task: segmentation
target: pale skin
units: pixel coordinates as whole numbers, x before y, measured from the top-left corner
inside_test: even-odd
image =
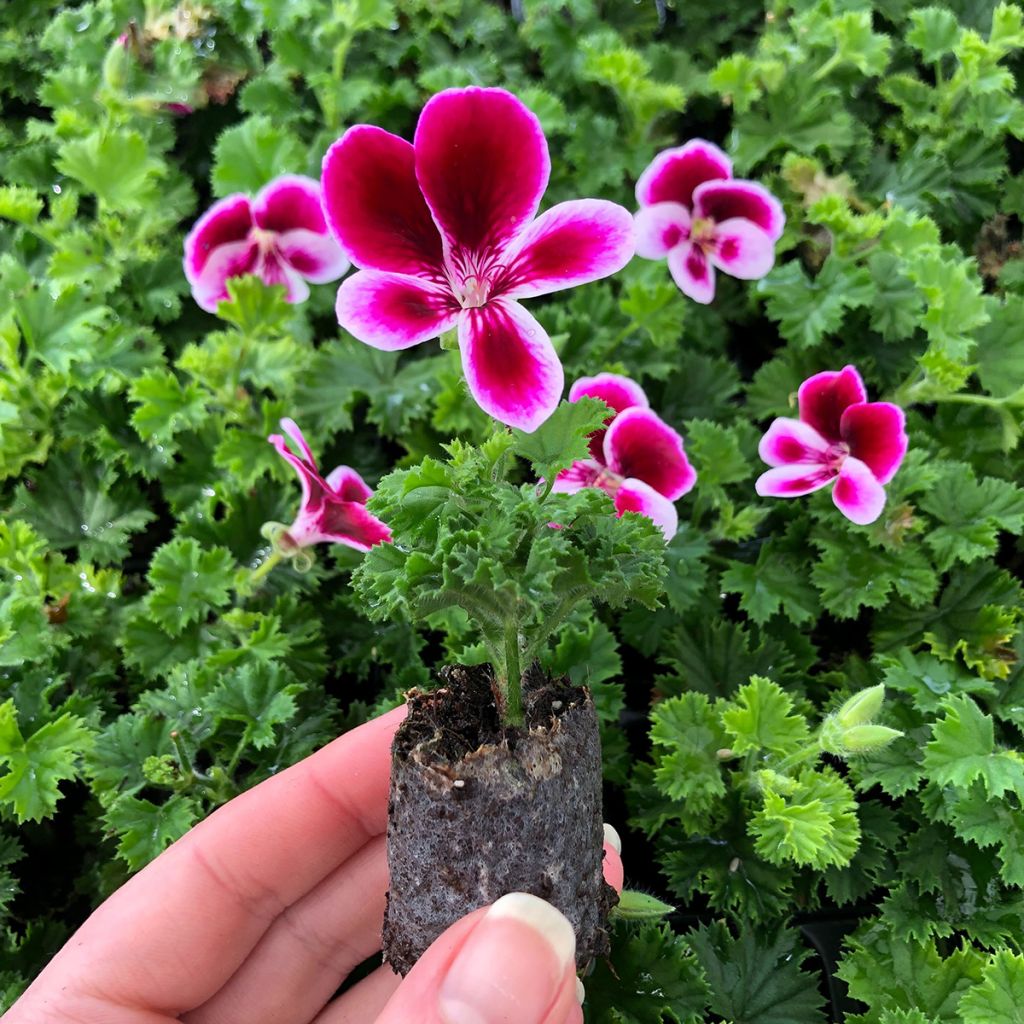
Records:
[[[488,920],[486,907],[455,923],[427,952],[404,982],[385,964],[336,999],[335,990],[355,967],[379,950],[387,880],[385,846],[391,738],[406,712],[404,706],[343,736],[310,757],[228,803],[182,838],[102,904],[58,953],[4,1018],[5,1024],[363,1024],[463,1024],[458,1009],[464,1002],[483,1007],[482,1024],[582,1024],[575,971],[538,929],[516,919]],[[606,844],[606,874],[621,886],[621,861]]]

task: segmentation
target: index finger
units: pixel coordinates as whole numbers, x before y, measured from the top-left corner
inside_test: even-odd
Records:
[[[77,992],[127,1008],[146,1009],[175,1016],[208,1000],[235,971],[281,911],[309,891],[371,838],[386,831],[391,740],[406,711],[403,706],[346,734],[308,758],[229,802],[203,821],[107,900],[45,969],[20,1002],[29,1004],[40,994],[60,992],[67,998]]]

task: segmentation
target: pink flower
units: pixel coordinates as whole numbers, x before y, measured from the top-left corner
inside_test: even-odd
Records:
[[[732,162],[716,145],[698,138],[682,146],[661,152],[639,177],[635,193],[641,208],[636,215],[637,254],[647,259],[667,259],[671,275],[680,289],[697,303],[710,304],[715,294],[715,268],[745,281],[765,276],[774,264],[774,245],[784,229],[785,217],[780,202],[762,186],[750,181],[732,179]]]
[[[283,175],[269,183],[252,199],[243,194],[233,194],[215,203],[195,224],[184,242],[184,270],[197,303],[206,311],[215,312],[219,301],[228,297],[226,280],[249,273],[260,277],[267,285],[285,284],[288,302],[302,302],[310,295],[307,282],[324,283],[338,279],[348,268],[348,261],[330,234],[321,210],[320,186],[311,179],[296,175]]]
[[[278,544],[287,552],[324,542],[339,543],[363,552],[377,544],[391,541],[391,532],[386,525],[367,511],[365,505],[372,492],[356,471],[346,466],[339,466],[325,479],[321,476],[311,451],[297,425],[290,419],[281,419],[281,426],[302,454],[294,455],[282,435],[271,435],[268,439],[282,457],[292,464],[299,476],[302,486],[302,500],[299,512],[293,524],[278,537]]]
[[[634,254],[633,222],[627,210],[611,202],[589,199],[561,203],[536,218],[537,207],[549,181],[550,163],[547,144],[537,118],[513,95],[501,89],[466,88],[443,91],[425,104],[411,144],[372,125],[355,125],[328,150],[323,167],[324,210],[331,228],[348,257],[361,270],[340,285],[336,307],[339,323],[359,340],[383,350],[405,349],[457,327],[463,367],[470,390],[480,407],[501,422],[532,432],[545,421],[560,400],[564,379],[561,363],[545,330],[517,301],[596,280],[620,270]]]
[[[756,481],[756,491],[761,496],[794,497],[816,491],[834,481],[833,502],[848,519],[861,526],[874,522],[881,514],[886,500],[883,486],[895,476],[908,448],[904,412],[892,403],[866,401],[867,395],[861,376],[851,364],[842,370],[822,372],[804,381],[798,392],[799,419],[777,418],[760,442],[759,455],[771,468]]]
[[[678,528],[678,516],[673,502],[685,494],[694,486],[696,475],[685,454],[681,436],[652,411],[641,387],[629,378],[609,373],[602,373],[594,377],[580,378],[570,389],[570,402],[591,396],[602,400],[615,411],[606,421],[606,429],[595,432],[590,439],[592,458],[576,462],[558,476],[553,488],[554,492],[573,493],[585,487],[599,487],[611,496],[620,517],[625,511],[638,512],[648,517],[661,528],[667,540],[671,540]]]

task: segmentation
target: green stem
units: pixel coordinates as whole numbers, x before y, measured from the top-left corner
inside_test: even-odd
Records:
[[[249,576],[244,582],[244,590],[247,594],[251,594],[263,580],[284,558],[284,554],[278,550],[274,550],[259,566],[252,570]]]
[[[809,743],[784,759],[772,769],[780,774],[787,774],[794,768],[813,758],[816,759],[821,753],[820,736],[818,736],[813,743]]]
[[[505,636],[505,684],[503,691],[505,702],[502,716],[506,724],[513,726],[522,726],[524,722],[522,703],[522,673],[520,659],[518,624],[513,618],[506,623]]]
[[[250,733],[249,726],[246,726],[243,731],[230,760],[226,768],[226,774],[232,778],[239,762],[242,754],[248,742]]]
[[[841,58],[838,50],[827,60],[818,69],[811,77],[811,82],[818,82],[832,72],[841,62]]]

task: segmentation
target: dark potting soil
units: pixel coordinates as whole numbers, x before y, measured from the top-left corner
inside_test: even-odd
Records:
[[[603,879],[602,774],[598,720],[588,691],[565,680],[553,680],[535,666],[524,675],[525,727],[507,730],[501,723],[492,692],[489,666],[442,668],[442,688],[428,693],[409,694],[409,715],[394,738],[387,850],[391,879],[383,936],[384,956],[403,976],[441,932],[466,914],[510,892],[528,892],[548,900],[566,915],[577,932],[577,962],[582,967],[608,953],[607,914],[618,898]]]

